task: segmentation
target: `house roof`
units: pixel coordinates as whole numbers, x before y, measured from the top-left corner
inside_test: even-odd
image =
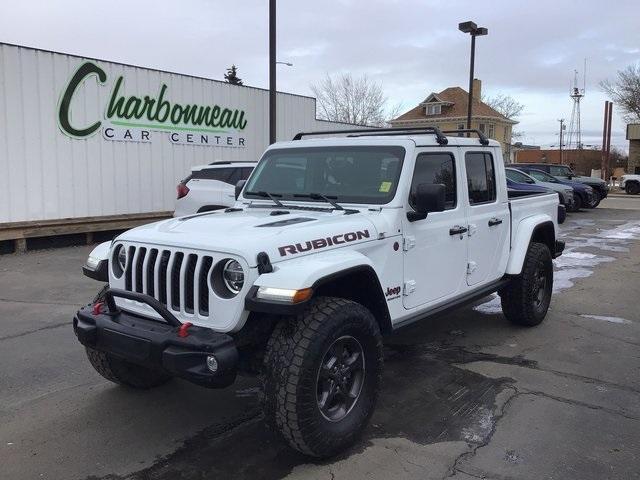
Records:
[[[468,92],[459,87],[450,87],[438,93],[433,93],[427,97],[425,101],[391,121],[391,123],[405,121],[429,119],[442,119],[466,117],[467,113],[468,96]],[[473,105],[473,117],[492,117],[510,123],[517,123],[501,114],[488,105],[474,98]],[[445,102],[451,105],[442,108],[442,113],[434,115],[426,115],[425,110],[425,103],[431,103],[430,100],[435,98],[439,102]]]

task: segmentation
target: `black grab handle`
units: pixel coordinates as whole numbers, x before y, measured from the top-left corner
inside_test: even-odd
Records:
[[[468,229],[467,227],[463,227],[457,226],[452,228],[448,231],[451,236],[455,235],[462,234],[468,231]]]
[[[106,306],[107,306],[108,314],[116,314],[120,312],[115,302],[114,297],[118,297],[135,301],[149,305],[156,312],[170,325],[176,327],[180,327],[182,324],[163,304],[151,296],[139,293],[118,289],[112,289],[110,288],[104,293]]]
[[[488,226],[495,226],[503,223],[504,222],[500,219],[496,218],[493,218],[488,221]]]

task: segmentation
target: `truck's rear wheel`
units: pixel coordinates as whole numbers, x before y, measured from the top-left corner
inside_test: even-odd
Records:
[[[539,243],[531,243],[525,258],[521,274],[514,278],[509,285],[500,291],[502,310],[507,319],[516,324],[526,326],[535,326],[542,322],[546,315],[550,303],[553,285],[553,264],[549,249],[546,245]]]
[[[278,429],[293,448],[305,454],[317,457],[331,456],[354,443],[372,415],[378,395],[383,359],[381,335],[374,317],[364,306],[348,300],[321,296],[299,317],[281,321],[274,331],[269,341],[265,358],[264,380],[265,392],[265,412],[269,421]]]
[[[113,356],[108,353],[86,347],[87,356],[91,364],[98,373],[108,380],[121,385],[139,389],[150,389],[161,385],[167,382],[171,377],[167,374],[131,363]]]

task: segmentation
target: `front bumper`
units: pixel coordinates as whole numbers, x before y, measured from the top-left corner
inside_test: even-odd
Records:
[[[135,364],[162,371],[200,385],[213,388],[222,388],[234,383],[237,374],[238,352],[233,337],[204,327],[192,326],[186,328],[159,302],[152,297],[134,292],[111,289],[105,293],[105,303],[98,314],[93,306],[87,306],[80,309],[73,320],[74,331],[80,343],[87,347],[106,352]],[[150,305],[167,323],[147,319],[118,309],[113,297],[127,298]],[[210,355],[214,357],[217,368],[214,373],[207,366],[207,359]]]

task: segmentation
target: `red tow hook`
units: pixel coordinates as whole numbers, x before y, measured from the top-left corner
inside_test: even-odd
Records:
[[[192,325],[192,323],[190,322],[185,322],[179,327],[177,335],[182,338],[186,337],[189,335],[188,330]]]
[[[102,313],[102,308],[104,305],[104,303],[102,302],[98,302],[93,305],[92,312],[93,315],[98,315]]]

